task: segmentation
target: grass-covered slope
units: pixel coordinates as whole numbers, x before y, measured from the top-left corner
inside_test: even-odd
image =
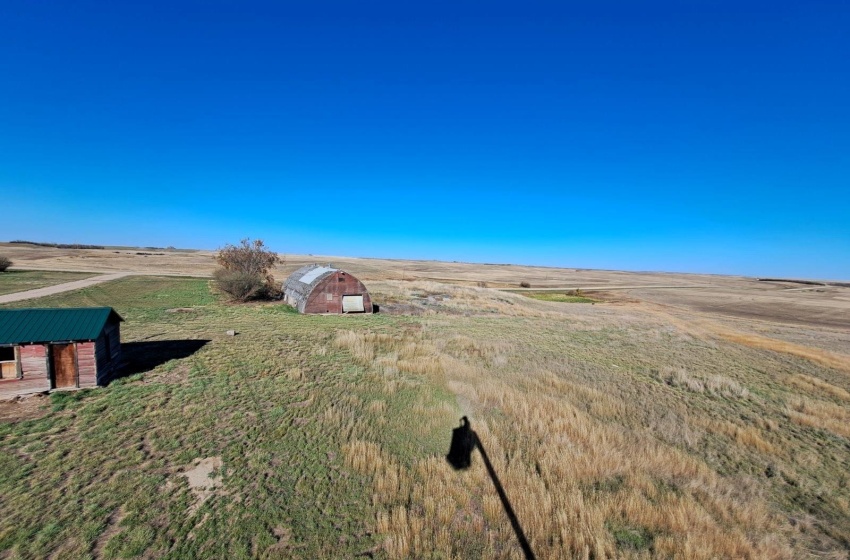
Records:
[[[226,306],[213,302],[205,280],[137,277],[37,301],[37,305],[113,305],[125,319],[121,338],[131,346],[157,340],[210,340],[191,356],[168,361],[164,354],[155,370],[117,381],[105,389],[50,395],[40,418],[0,424],[0,549],[22,558],[42,558],[57,551],[68,557],[250,558],[258,555],[301,558],[348,557],[371,550],[381,541],[374,533],[375,514],[366,480],[345,466],[344,446],[353,440],[387,441],[387,450],[409,457],[445,454],[443,438],[455,416],[450,404],[443,415],[426,419],[405,414],[416,406],[439,410],[450,397],[410,376],[400,376],[391,392],[368,379],[368,372],[333,343],[339,328],[389,332],[404,327],[406,320],[378,317],[315,317],[294,315],[282,306]],[[222,466],[212,479],[224,481],[200,504],[203,494],[192,491],[182,471],[191,470],[196,459],[220,457]],[[240,332],[236,337],[225,334],[230,328]]]
[[[401,558],[519,558],[522,552],[479,456],[468,471],[456,472],[445,461],[452,426],[466,413],[485,448],[538,558],[772,558],[841,557],[850,541],[849,373],[797,356],[728,340],[680,315],[656,313],[653,308],[627,305],[565,305],[509,294],[430,283],[385,282],[371,287],[377,302],[416,313],[408,316],[300,316],[276,304],[225,305],[212,296],[206,279],[129,278],[40,301],[39,305],[113,305],[126,320],[121,332],[134,374],[104,389],[50,395],[41,410],[9,403],[1,417],[20,406],[30,419],[0,423],[0,545],[13,558],[69,557],[266,558],[372,557]]]

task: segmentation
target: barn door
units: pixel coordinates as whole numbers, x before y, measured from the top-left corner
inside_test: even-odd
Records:
[[[52,356],[53,386],[55,388],[78,387],[75,348],[75,344],[58,344],[52,346]]]
[[[343,313],[360,312],[364,312],[363,295],[344,295],[342,299],[342,303]]]

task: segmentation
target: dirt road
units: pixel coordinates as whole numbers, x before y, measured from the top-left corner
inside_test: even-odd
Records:
[[[118,273],[107,274],[51,286],[4,295],[0,295],[0,304],[36,298],[79,289],[93,285],[118,279],[131,275],[136,273],[128,272],[116,272]]]

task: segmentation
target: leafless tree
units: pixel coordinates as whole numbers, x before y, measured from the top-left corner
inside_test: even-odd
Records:
[[[216,259],[220,267],[215,271],[214,276],[220,289],[238,301],[246,301],[263,297],[271,297],[276,296],[279,289],[274,280],[272,273],[274,266],[284,261],[276,253],[266,248],[263,241],[258,239],[252,242],[248,237],[241,240],[239,245],[226,245],[217,252]]]

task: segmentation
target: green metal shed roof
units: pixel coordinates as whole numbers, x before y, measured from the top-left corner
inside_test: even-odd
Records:
[[[111,307],[93,307],[91,308],[41,308],[19,309],[0,309],[0,345],[65,341],[84,341],[97,339],[108,321],[124,321]]]

